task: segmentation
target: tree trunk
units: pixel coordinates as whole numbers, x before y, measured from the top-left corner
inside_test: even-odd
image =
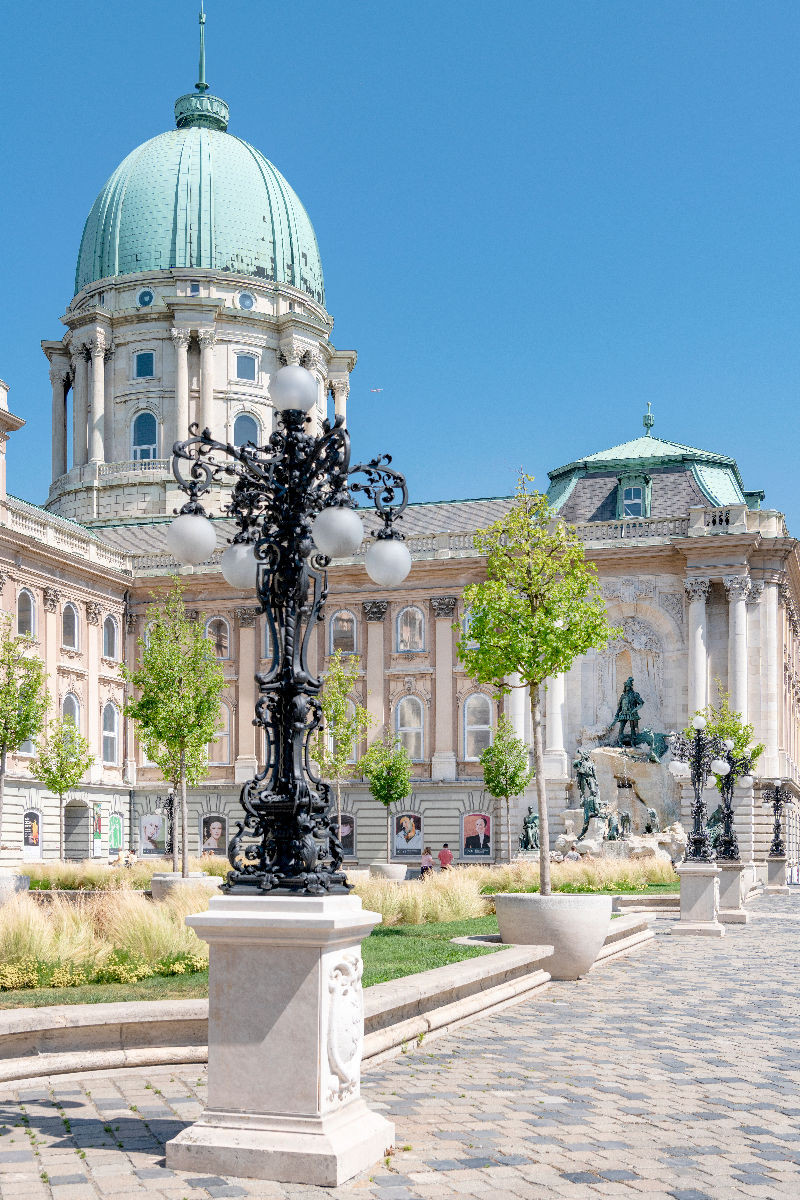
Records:
[[[543,767],[543,751],[540,690],[537,685],[531,684],[529,689],[533,742],[533,754],[539,821],[540,894],[548,896],[551,892],[551,885],[549,847],[549,833],[546,788]]]
[[[0,751],[0,844],[3,840],[4,797],[7,759],[7,749],[5,744]],[[41,838],[41,830],[40,832],[40,840]]]
[[[172,801],[169,832],[171,838],[172,866],[173,872],[177,874],[180,868],[179,863],[178,816],[176,809],[176,791],[180,789],[180,778],[172,783],[171,794]],[[175,784],[177,782],[178,786],[176,790]]]
[[[508,795],[504,797],[505,800],[506,816],[508,851],[508,862],[511,863],[512,859],[512,840],[510,822],[510,799]]]
[[[189,873],[188,850],[188,812],[187,805],[186,772],[185,751],[181,750],[180,759],[180,802],[181,824],[181,873],[183,878],[187,878]]]
[[[386,809],[387,821],[387,863],[391,863],[391,810],[387,805]]]
[[[58,794],[59,806],[59,858],[63,863],[65,856],[65,813],[64,794]],[[41,841],[41,829],[40,831],[40,843]]]

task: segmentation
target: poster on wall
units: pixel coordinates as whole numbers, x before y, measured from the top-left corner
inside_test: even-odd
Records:
[[[28,809],[23,812],[23,861],[35,861],[41,859],[42,855],[41,840],[41,815],[38,810]]]
[[[201,853],[226,856],[228,840],[227,833],[227,818],[220,814],[208,814],[201,817],[200,822],[200,833]]]
[[[395,856],[401,858],[421,856],[423,848],[422,815],[417,813],[402,813],[394,817],[394,832],[393,851]]]
[[[335,813],[331,821],[331,826],[334,832],[338,834],[342,849],[344,858],[356,858],[356,818],[354,814],[342,812],[340,824]]]
[[[140,816],[139,825],[139,856],[161,856],[165,854],[165,819],[162,814],[154,813],[145,813]]]
[[[102,804],[94,803],[92,807],[92,856],[97,857],[102,856]]]
[[[109,817],[109,821],[108,844],[109,854],[115,854],[120,852],[123,847],[123,817],[118,813],[111,813]]]
[[[476,812],[462,814],[462,858],[490,858],[492,854],[491,837],[491,818],[488,813]]]

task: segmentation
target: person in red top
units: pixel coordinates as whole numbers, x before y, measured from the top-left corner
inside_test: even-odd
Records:
[[[438,853],[438,857],[441,869],[444,870],[449,868],[453,860],[453,855],[449,848],[448,843],[444,843],[442,848]]]

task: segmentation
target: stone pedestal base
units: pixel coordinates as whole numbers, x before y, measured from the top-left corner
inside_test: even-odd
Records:
[[[723,937],[726,931],[717,919],[720,869],[714,862],[683,861],[676,869],[680,879],[680,922],[672,928],[672,934],[691,934],[714,937]]]
[[[750,916],[742,907],[744,866],[741,862],[733,861],[717,860],[721,873],[719,879],[719,910],[717,916],[718,921],[723,924],[740,924],[748,923]]]
[[[393,1142],[393,1125],[368,1109],[360,1097],[360,1068],[363,1039],[363,1015],[361,941],[381,918],[376,914],[362,911],[360,899],[349,896],[266,896],[256,891],[212,898],[208,912],[191,916],[186,920],[210,946],[208,1108],[201,1118],[166,1145],[166,1165],[179,1170],[335,1187],[378,1161]]]
[[[789,891],[787,881],[787,860],[785,856],[771,856],[767,860],[767,882],[765,890],[768,893],[780,893]]]

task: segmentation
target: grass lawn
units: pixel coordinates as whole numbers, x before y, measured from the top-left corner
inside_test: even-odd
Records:
[[[0,991],[0,1009],[70,1004],[108,1003],[122,1001],[204,998],[208,996],[208,970],[181,976],[156,976],[141,980],[135,984],[92,984],[69,988],[43,988]]]

